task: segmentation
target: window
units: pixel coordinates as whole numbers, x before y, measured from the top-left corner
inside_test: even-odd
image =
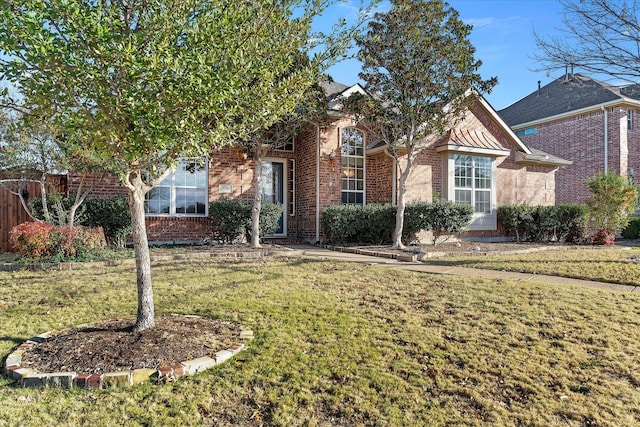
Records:
[[[145,212],[150,215],[172,215],[207,216],[208,187],[207,182],[208,173],[207,162],[202,159],[179,159],[176,170],[147,193],[145,197]]]
[[[364,184],[365,180],[364,133],[358,129],[352,128],[344,128],[341,132],[341,139],[342,143],[341,148],[342,170],[342,204],[355,204],[364,205],[365,201],[365,193]]]
[[[535,133],[536,132],[536,128],[528,128],[526,129],[520,130],[516,132],[516,135],[519,136],[531,135]]]
[[[627,110],[627,128],[628,130],[632,130],[633,128],[633,110]]]
[[[464,203],[469,204],[474,207],[474,213],[491,213],[491,190],[492,162],[491,158],[457,154],[453,156],[455,169],[454,176],[454,201],[458,203]]]
[[[295,143],[294,138],[293,136],[291,139],[286,142],[280,143],[282,144],[277,144],[274,146],[274,150],[277,151],[290,152],[294,152]]]

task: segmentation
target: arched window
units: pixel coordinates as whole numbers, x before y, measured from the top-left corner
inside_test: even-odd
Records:
[[[344,128],[341,132],[342,186],[342,204],[354,204],[365,205],[365,138],[363,132],[355,128]]]

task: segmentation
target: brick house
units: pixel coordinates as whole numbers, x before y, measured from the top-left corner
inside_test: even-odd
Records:
[[[363,127],[341,112],[339,99],[355,91],[364,91],[359,85],[349,86],[328,82],[324,88],[330,100],[330,123],[323,125],[310,124],[286,146],[272,151],[264,161],[262,194],[264,199],[281,203],[285,207],[280,229],[271,238],[283,241],[302,241],[315,242],[323,240],[320,224],[323,210],[330,205],[345,203],[356,204],[391,203],[395,202],[398,172],[395,162],[384,146]],[[457,127],[418,156],[407,190],[407,200],[431,201],[437,195],[451,200],[473,204],[476,211],[469,233],[481,236],[497,236],[496,213],[497,205],[520,203],[551,205],[555,203],[555,174],[557,169],[570,162],[526,147],[485,100],[480,98]],[[173,174],[147,195],[147,228],[150,241],[161,242],[201,241],[211,235],[211,227],[208,217],[208,202],[222,197],[252,200],[253,162],[240,148],[228,147],[213,152],[202,167],[193,167],[193,162],[183,160]],[[94,198],[127,193],[114,177],[108,177],[94,191]],[[68,178],[69,190],[73,191],[80,179],[71,173]]]
[[[571,160],[572,164],[561,168],[556,175],[556,203],[583,203],[590,195],[586,180],[599,172],[612,172],[632,178],[640,172],[640,125],[634,123],[636,111],[640,109],[640,85],[616,87],[579,74],[568,74],[544,86],[499,112],[499,114],[528,146]]]

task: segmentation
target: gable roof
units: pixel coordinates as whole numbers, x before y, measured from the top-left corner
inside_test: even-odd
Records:
[[[616,87],[580,74],[575,74],[569,78],[564,76],[555,80],[511,105],[499,111],[499,115],[511,126],[515,126],[547,119],[552,117],[575,113],[587,109],[597,109],[612,103],[625,102],[640,105],[640,85],[634,85],[623,88]]]

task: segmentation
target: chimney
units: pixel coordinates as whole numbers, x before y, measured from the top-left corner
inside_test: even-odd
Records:
[[[541,80],[538,80],[538,96],[540,95],[541,87]]]

